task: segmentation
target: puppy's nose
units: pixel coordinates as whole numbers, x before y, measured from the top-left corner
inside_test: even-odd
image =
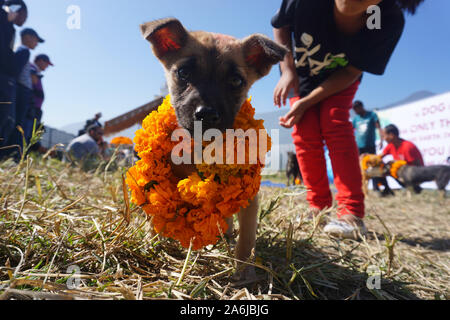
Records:
[[[201,106],[196,109],[194,116],[196,121],[204,121],[211,124],[216,124],[219,122],[220,118],[218,113],[215,109],[208,107]]]

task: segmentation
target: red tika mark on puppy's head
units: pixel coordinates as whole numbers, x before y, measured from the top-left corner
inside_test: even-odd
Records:
[[[246,63],[251,66],[258,68],[262,68],[260,67],[265,64],[267,59],[266,58],[264,50],[260,47],[258,46],[254,46],[248,52],[245,58]]]
[[[141,32],[145,39],[151,42],[156,56],[161,60],[167,53],[176,52],[183,48],[186,44],[188,35],[187,32],[178,20],[171,18],[157,20],[145,23],[140,26]]]
[[[179,37],[174,33],[172,31],[169,27],[165,27],[158,30],[154,35],[152,41],[157,49],[159,54],[163,55],[169,52],[174,51],[181,49],[181,42]]]
[[[263,60],[261,54],[259,53],[255,53],[253,54],[249,54],[246,58],[246,63],[253,66],[257,66],[257,67],[261,65]]]

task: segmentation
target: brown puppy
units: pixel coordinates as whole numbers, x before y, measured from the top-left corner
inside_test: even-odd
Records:
[[[371,178],[378,177],[383,177],[383,165],[382,157],[380,156],[369,154],[361,154],[360,157],[360,164],[362,176],[362,181],[363,191],[366,198],[368,195],[368,183]]]
[[[188,32],[177,19],[167,18],[146,23],[141,26],[142,35],[152,44],[154,54],[160,61],[164,67],[172,104],[175,110],[178,122],[183,128],[194,134],[194,121],[202,121],[202,130],[217,129],[224,131],[233,127],[235,117],[246,99],[249,89],[254,82],[268,74],[272,66],[282,60],[287,50],[263,35],[256,34],[241,40],[228,36],[200,31],[194,32]],[[238,242],[235,251],[236,258],[242,261],[248,260],[255,246],[257,223],[258,197],[254,198],[248,208],[242,210],[238,215],[240,229]],[[174,171],[179,178],[185,178],[195,170],[195,165],[189,165],[174,166]],[[237,268],[244,271],[238,273],[239,280],[254,278],[254,268]],[[230,231],[232,227],[232,220],[230,224]]]

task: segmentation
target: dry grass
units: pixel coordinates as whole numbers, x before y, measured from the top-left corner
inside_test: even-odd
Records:
[[[0,289],[0,299],[289,299],[449,299],[450,269],[449,199],[445,204],[439,203],[437,194],[430,192],[409,199],[404,192],[398,192],[397,197],[388,199],[369,198],[366,223],[371,233],[365,241],[339,240],[328,237],[323,233],[319,221],[307,220],[305,196],[302,189],[263,189],[256,255],[257,274],[262,280],[246,287],[233,287],[229,279],[235,269],[234,261],[228,246],[224,241],[200,251],[190,253],[171,240],[152,235],[145,217],[140,209],[128,204],[122,183],[122,172],[103,172],[87,173],[52,159],[30,159],[19,168],[12,162],[0,163]],[[369,290],[365,283],[372,268],[382,270],[381,290]]]

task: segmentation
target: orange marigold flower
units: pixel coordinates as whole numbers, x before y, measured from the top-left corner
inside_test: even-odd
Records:
[[[395,178],[396,179],[398,179],[398,170],[402,167],[408,164],[407,163],[407,162],[403,160],[399,160],[392,163],[390,171],[391,176]]]
[[[133,142],[130,138],[126,137],[116,137],[111,140],[111,144],[118,145],[133,145]]]
[[[182,180],[178,179],[172,172],[170,158],[172,150],[179,142],[171,141],[172,132],[179,128],[174,110],[170,103],[169,95],[160,107],[145,118],[142,125],[142,129],[138,130],[134,139],[135,149],[141,159],[133,167],[128,170],[126,181],[131,191],[131,201],[141,207],[151,219],[156,232],[179,241],[183,247],[189,247],[191,242],[195,251],[210,244],[215,244],[220,236],[220,232],[225,232],[228,227],[225,219],[238,212],[241,207],[247,207],[250,199],[254,198],[259,190],[261,178],[261,171],[264,166],[265,154],[271,147],[271,140],[264,128],[263,121],[254,119],[255,111],[249,100],[245,101],[235,120],[234,129],[241,129],[245,131],[252,129],[257,131],[258,145],[252,145],[246,140],[244,145],[235,138],[234,144],[234,160],[240,143],[245,149],[246,158],[244,164],[202,164],[196,165],[197,172]],[[267,139],[267,150],[260,150],[260,138]],[[249,155],[257,153],[256,164],[250,164]],[[203,148],[207,147],[209,143],[204,143]],[[191,141],[192,149],[195,141]],[[260,130],[264,134],[260,137]]]

